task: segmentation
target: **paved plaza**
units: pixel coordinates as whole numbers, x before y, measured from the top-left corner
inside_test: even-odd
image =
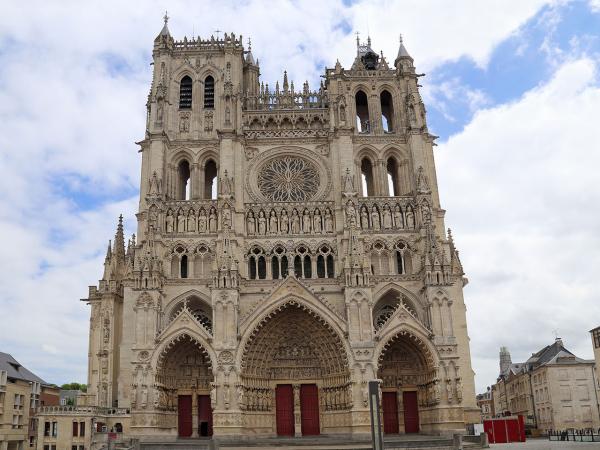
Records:
[[[549,441],[546,439],[534,439],[526,441],[525,443],[497,444],[490,444],[490,450],[500,450],[509,449],[516,450],[520,449],[527,450],[551,450],[558,449],[562,450],[593,449],[600,449],[600,442],[577,442],[555,441]]]

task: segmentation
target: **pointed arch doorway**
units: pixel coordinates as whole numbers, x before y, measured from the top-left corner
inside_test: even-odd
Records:
[[[423,416],[439,399],[437,372],[431,361],[430,356],[421,341],[407,332],[396,334],[388,343],[381,354],[379,362],[378,376],[382,381],[382,402],[384,434],[415,433],[422,431],[423,426]]]
[[[350,374],[346,358],[346,351],[339,336],[326,322],[310,310],[293,301],[282,306],[259,324],[244,348],[241,377],[244,391],[244,409],[247,416],[261,417],[280,436],[318,435],[324,432],[335,432],[328,424],[331,415],[349,412],[351,407]]]
[[[176,412],[177,420],[177,435],[182,438],[212,436],[212,409],[210,397],[211,384],[213,380],[213,376],[210,358],[206,350],[195,340],[187,334],[182,334],[169,347],[165,349],[157,367],[156,383],[159,409]]]

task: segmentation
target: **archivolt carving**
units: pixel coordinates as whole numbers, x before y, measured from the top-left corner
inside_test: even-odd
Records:
[[[323,319],[308,308],[297,302],[289,301],[270,313],[259,322],[244,345],[241,362],[242,378],[249,400],[252,395],[249,391],[265,388],[266,382],[274,380],[322,380],[322,385],[326,410],[346,409],[351,407],[350,374],[346,350],[340,337]],[[261,410],[259,406],[248,404],[247,409]],[[257,402],[261,396],[256,393]]]

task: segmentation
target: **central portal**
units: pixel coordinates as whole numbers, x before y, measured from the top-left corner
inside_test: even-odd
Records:
[[[275,432],[280,436],[318,435],[324,432],[335,433],[334,426],[327,427],[329,423],[342,423],[345,413],[351,409],[350,376],[346,359],[346,350],[336,332],[314,313],[296,303],[288,303],[259,325],[246,345],[242,362],[243,402],[242,407],[250,422],[265,424],[257,433],[269,434]]]

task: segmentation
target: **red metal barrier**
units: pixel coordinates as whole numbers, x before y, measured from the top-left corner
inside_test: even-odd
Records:
[[[488,437],[490,443],[500,443],[525,442],[525,433],[523,416],[519,415],[492,419],[484,421],[484,430]]]

